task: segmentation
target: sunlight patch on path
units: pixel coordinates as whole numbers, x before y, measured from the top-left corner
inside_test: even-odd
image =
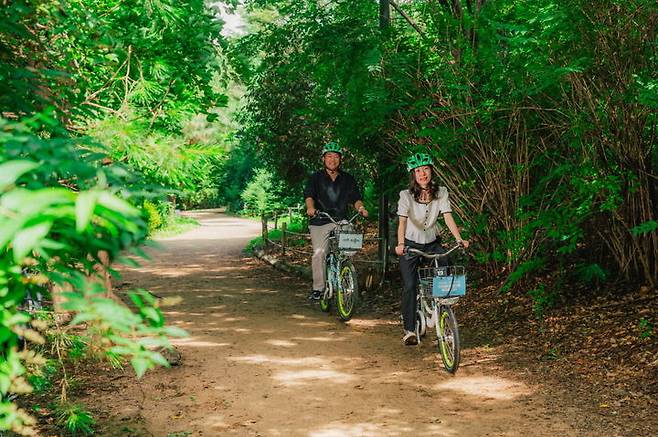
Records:
[[[433,388],[438,391],[448,390],[472,396],[487,398],[492,398],[498,400],[513,400],[521,396],[525,396],[531,394],[530,390],[525,384],[504,379],[484,376],[477,377],[460,377],[435,385]]]
[[[371,328],[380,326],[384,326],[399,325],[399,323],[397,320],[375,319],[352,319],[349,323],[350,326],[355,327],[362,327]]]
[[[181,339],[171,339],[170,343],[175,346],[203,347],[225,347],[232,345],[229,343],[219,343],[200,340],[193,338],[183,338]]]
[[[273,346],[288,347],[292,347],[297,346],[297,343],[285,340],[269,339],[271,340],[266,340],[265,343]]]
[[[294,386],[306,384],[310,382],[321,380],[332,380],[333,383],[340,383],[342,384],[354,381],[355,377],[349,374],[332,370],[311,369],[313,370],[291,371],[279,372],[272,377],[286,386]]]
[[[328,425],[320,429],[308,432],[308,437],[378,437],[407,435],[424,436],[443,436],[448,437],[457,435],[455,431],[444,425],[431,424],[424,430],[418,428],[418,424],[411,425],[403,423],[393,424],[358,423],[356,424],[334,424]]]
[[[326,342],[330,342],[343,341],[347,338],[343,337],[332,337],[329,336],[325,337],[293,337],[294,340],[303,341]]]
[[[244,362],[255,364],[275,365],[293,367],[306,367],[306,369],[285,370],[279,371],[271,377],[284,386],[295,386],[307,384],[318,381],[322,381],[329,380],[333,383],[343,384],[354,381],[357,378],[353,375],[331,369],[331,363],[326,359],[318,357],[289,358],[271,357],[262,355],[250,355],[252,356],[234,357],[227,358],[232,361]]]
[[[232,357],[228,360],[246,362],[254,364],[270,364],[292,366],[313,366],[317,367],[329,364],[329,362],[325,359],[315,357],[293,358],[284,358],[270,357],[263,355],[250,355],[252,356],[236,357]]]
[[[317,321],[315,322],[305,322],[297,323],[297,325],[305,327],[317,327],[321,328],[326,327],[332,327],[336,325],[333,323],[325,322],[321,321]]]

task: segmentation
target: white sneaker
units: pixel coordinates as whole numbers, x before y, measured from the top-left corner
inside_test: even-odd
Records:
[[[416,335],[415,332],[409,331],[405,331],[405,333],[402,340],[405,345],[416,345],[418,344],[418,340]]]

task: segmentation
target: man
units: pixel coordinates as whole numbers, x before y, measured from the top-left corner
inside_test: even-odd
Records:
[[[317,300],[321,298],[325,287],[325,257],[327,249],[326,235],[336,227],[328,218],[315,216],[318,210],[328,213],[337,221],[347,218],[347,207],[351,204],[364,217],[368,217],[368,212],[363,204],[360,191],[353,176],[340,170],[342,155],[342,150],[336,143],[330,142],[323,147],[322,154],[324,169],[312,174],[304,191],[307,214],[310,218],[309,227],[313,249],[312,263],[313,283],[309,299]]]

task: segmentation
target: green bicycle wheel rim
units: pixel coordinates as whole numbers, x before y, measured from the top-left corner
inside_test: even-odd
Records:
[[[449,313],[446,311],[442,311],[440,315],[439,323],[439,327],[440,337],[439,342],[442,356],[444,363],[447,368],[452,368],[454,365],[454,358],[452,357],[445,338],[446,324],[449,328]],[[454,335],[454,333],[451,334]]]
[[[328,312],[330,308],[330,300],[325,298],[325,293],[327,292],[324,292],[322,297],[321,298],[319,303],[320,307],[320,309],[324,312]]]
[[[341,268],[339,276],[339,286],[336,294],[337,298],[337,307],[340,317],[345,320],[351,318],[355,305],[355,282],[356,278],[354,277],[352,268],[350,265],[346,265]],[[349,274],[351,277],[351,287],[349,299],[350,303],[349,309],[345,307],[345,291],[343,284],[345,274]]]

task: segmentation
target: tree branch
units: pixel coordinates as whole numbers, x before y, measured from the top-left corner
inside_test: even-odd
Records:
[[[389,4],[411,25],[420,35],[424,37],[425,35],[424,31],[398,6],[393,0],[389,0]]]

